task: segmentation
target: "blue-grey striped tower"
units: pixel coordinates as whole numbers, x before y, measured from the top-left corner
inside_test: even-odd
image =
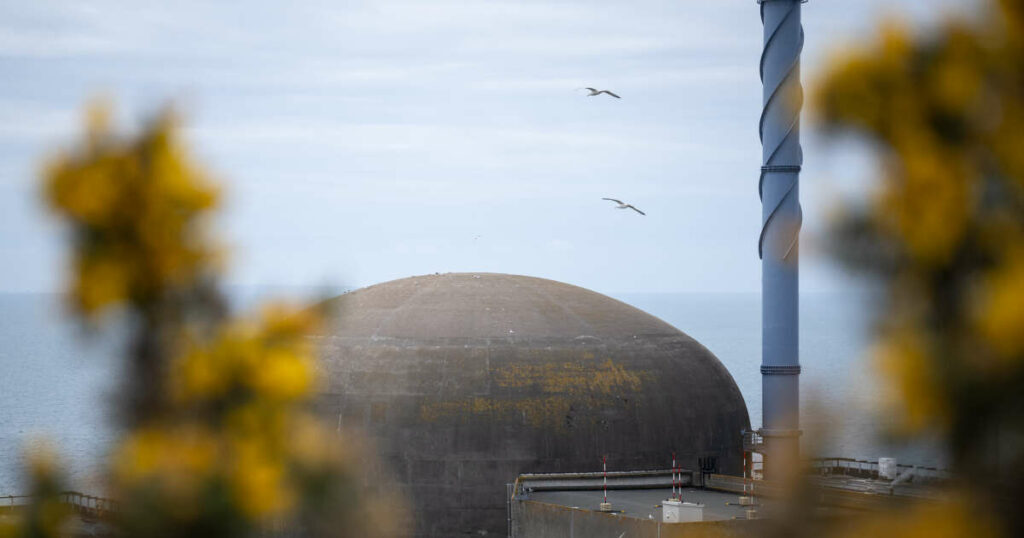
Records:
[[[759,187],[762,204],[762,226],[758,247],[762,265],[762,379],[763,397],[761,437],[766,477],[779,476],[781,470],[796,463],[799,453],[799,379],[800,369],[798,347],[798,243],[801,217],[798,188],[802,157],[799,135],[800,113],[803,98],[800,77],[800,56],[804,40],[801,18],[801,4],[807,0],[759,0],[764,36],[760,70],[763,87],[763,106],[759,127],[763,156]]]

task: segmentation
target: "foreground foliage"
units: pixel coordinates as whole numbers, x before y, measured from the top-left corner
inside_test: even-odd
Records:
[[[973,505],[968,511],[979,523],[987,511],[994,511],[1004,533],[1024,535],[1024,519],[1014,507],[1024,484],[1024,401],[1019,397],[1024,386],[1024,1],[1003,0],[992,3],[977,21],[950,20],[932,34],[920,37],[904,27],[890,24],[874,42],[839,59],[817,89],[814,101],[824,127],[834,133],[852,134],[867,140],[879,155],[882,173],[869,204],[846,208],[835,229],[835,253],[847,263],[881,278],[888,292],[880,311],[878,361],[883,379],[891,381],[888,412],[897,419],[897,432],[908,436],[929,431],[941,431]]]
[[[308,335],[323,315],[310,307],[268,306],[257,315],[234,319],[228,313],[216,283],[222,259],[206,229],[220,197],[210,178],[192,161],[177,136],[176,120],[170,111],[157,116],[135,137],[120,137],[112,129],[105,107],[92,106],[83,142],[51,159],[44,172],[44,194],[49,206],[67,224],[72,242],[69,298],[74,314],[95,330],[117,322],[130,328],[126,382],[117,405],[125,433],[113,451],[107,475],[110,496],[120,501],[115,522],[118,533],[129,536],[252,536],[284,531],[311,536],[388,536],[402,531],[405,522],[393,515],[395,501],[379,488],[367,488],[364,471],[373,465],[371,454],[354,438],[345,438],[320,424],[309,409],[316,386],[315,351]],[[36,462],[32,472],[38,493],[22,536],[54,536],[65,523],[66,511],[53,509],[57,471],[54,463]]]

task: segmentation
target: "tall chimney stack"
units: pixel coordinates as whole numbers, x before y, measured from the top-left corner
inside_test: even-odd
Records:
[[[800,369],[798,347],[799,324],[798,303],[798,242],[802,216],[799,200],[799,177],[802,161],[799,133],[800,114],[803,98],[800,80],[800,56],[804,40],[801,18],[801,4],[807,0],[758,0],[764,32],[760,71],[763,88],[763,107],[759,126],[763,158],[759,186],[762,208],[762,226],[758,247],[762,265],[762,379],[763,397],[761,434],[763,438],[764,472],[767,478],[780,478],[796,465],[799,454],[799,379]]]

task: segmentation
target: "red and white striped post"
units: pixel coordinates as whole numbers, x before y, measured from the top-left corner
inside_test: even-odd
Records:
[[[601,512],[611,512],[612,510],[611,504],[608,502],[607,489],[607,455],[602,456],[603,490],[603,502],[601,503],[599,508]]]

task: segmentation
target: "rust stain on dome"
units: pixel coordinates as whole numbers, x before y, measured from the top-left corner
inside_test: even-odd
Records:
[[[548,426],[561,433],[567,433],[568,425],[564,418],[574,401],[566,395],[588,395],[591,399],[602,396],[612,407],[622,402],[618,395],[627,395],[642,390],[643,383],[642,379],[651,377],[648,372],[632,372],[608,359],[594,367],[581,363],[541,364],[515,364],[496,370],[492,378],[497,385],[506,388],[537,389],[550,396],[505,400],[477,397],[453,401],[434,402],[422,404],[420,414],[424,421],[433,422],[445,416],[486,415],[521,415],[523,423],[536,427]]]
[[[424,421],[434,422],[443,417],[465,418],[469,415],[485,415],[498,420],[520,421],[524,424],[536,428],[551,428],[559,433],[567,433],[563,418],[572,406],[570,399],[559,396],[549,396],[547,397],[532,397],[511,401],[480,397],[459,401],[428,403],[421,406],[421,416]]]
[[[609,359],[593,364],[582,362],[566,362],[558,364],[513,364],[497,369],[493,375],[494,381],[501,387],[537,388],[546,393],[569,394],[621,394],[641,390],[643,384],[642,379],[650,376],[649,372],[634,372]]]

